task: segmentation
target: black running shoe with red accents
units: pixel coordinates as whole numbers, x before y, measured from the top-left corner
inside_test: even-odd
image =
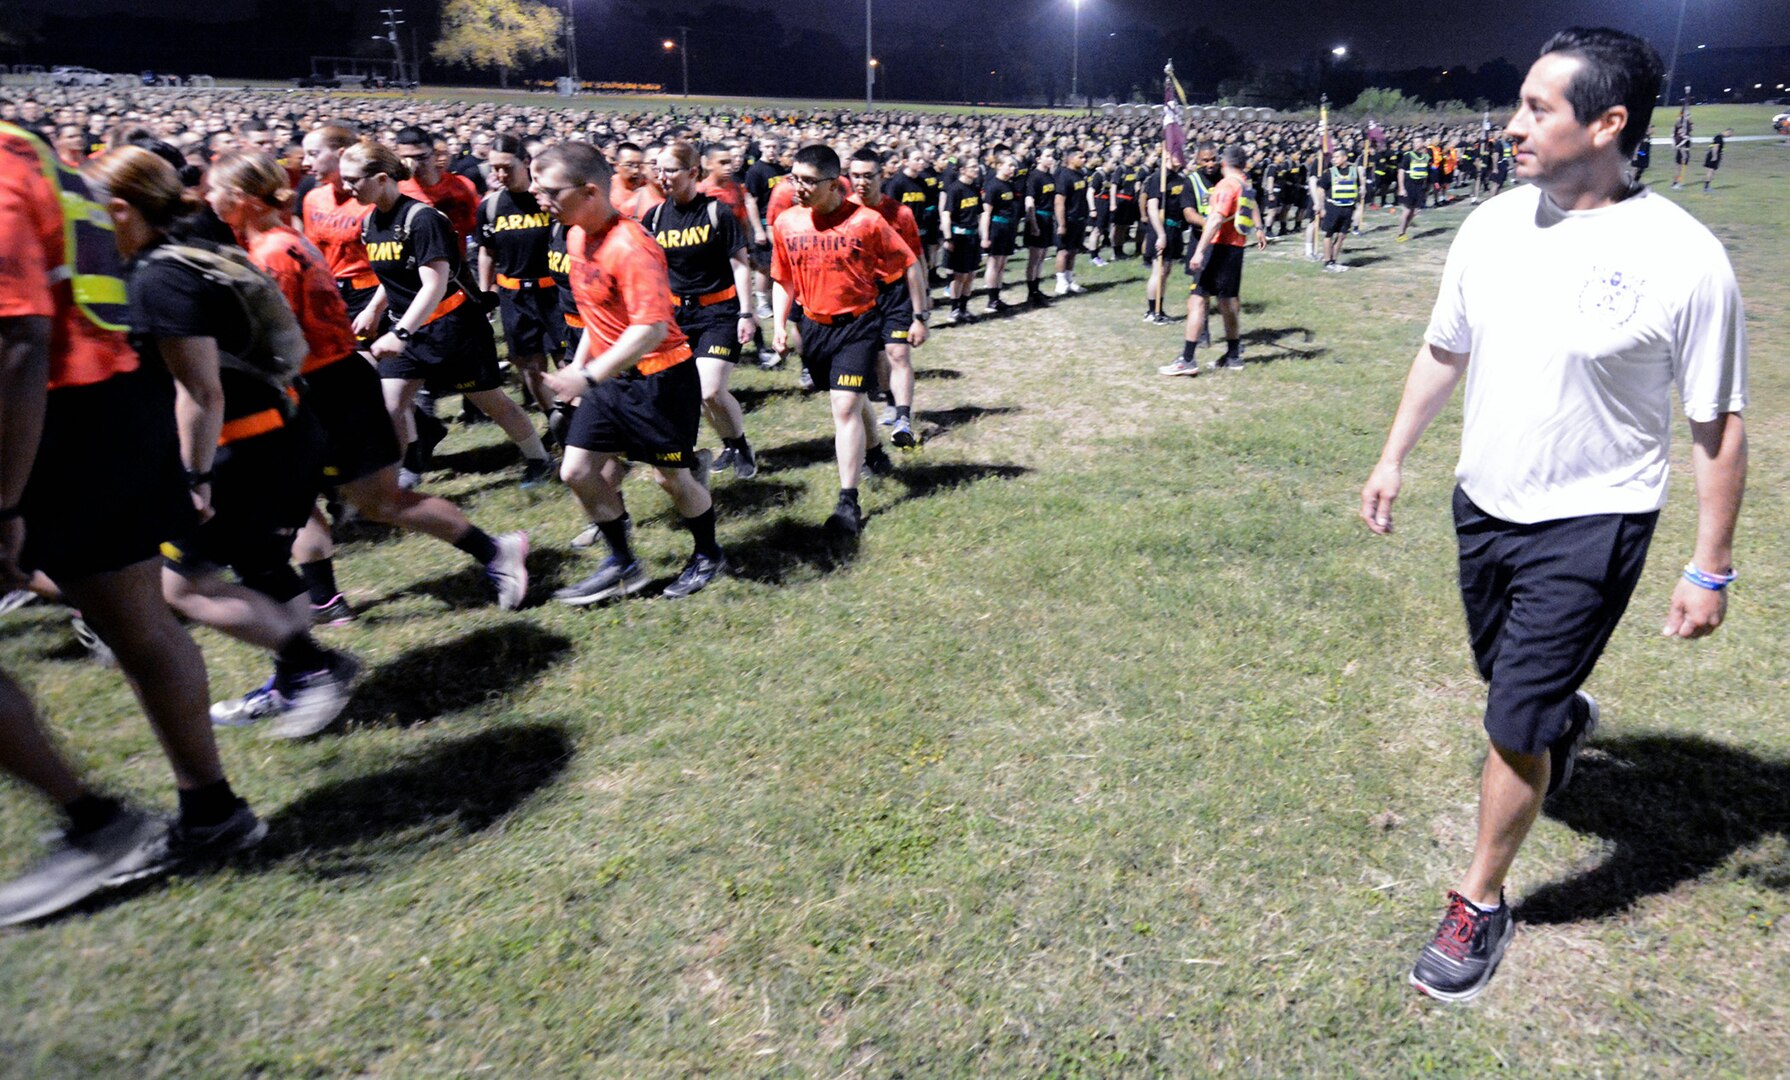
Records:
[[[1500,895],[1500,908],[1490,912],[1482,911],[1458,893],[1450,891],[1448,908],[1433,939],[1422,951],[1409,977],[1410,983],[1420,992],[1430,997],[1453,1003],[1465,1003],[1479,995],[1490,981],[1515,932],[1514,917]]]

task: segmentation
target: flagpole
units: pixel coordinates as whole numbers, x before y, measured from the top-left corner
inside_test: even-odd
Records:
[[[1164,272],[1156,300],[1158,317],[1164,313],[1164,304],[1169,276],[1166,265],[1167,219],[1168,203],[1167,179],[1169,150],[1166,134],[1166,120],[1165,116],[1165,132],[1159,166],[1159,199],[1164,220],[1164,240],[1158,244],[1157,262],[1164,265]],[[1173,77],[1172,60],[1165,65],[1165,112],[1168,107],[1166,103],[1170,91],[1169,82]]]

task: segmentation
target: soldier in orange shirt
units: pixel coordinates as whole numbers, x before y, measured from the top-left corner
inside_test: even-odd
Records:
[[[883,323],[882,330],[883,352],[879,367],[879,381],[888,392],[890,407],[891,443],[906,450],[917,445],[911,419],[915,381],[911,350],[925,343],[930,310],[915,310],[910,298],[930,299],[924,276],[924,247],[913,213],[907,206],[883,194],[880,154],[866,147],[853,155],[848,174],[853,195],[860,203],[879,214],[895,230],[915,257],[902,277],[880,283],[878,305]]]
[[[609,202],[617,211],[637,221],[642,220],[646,212],[665,199],[662,192],[649,174],[649,164],[644,151],[636,143],[624,142],[617,147],[615,165],[609,188]]]
[[[631,525],[619,486],[625,471],[624,457],[649,463],[654,479],[668,495],[694,540],[694,554],[663,596],[685,597],[709,585],[727,566],[716,539],[716,515],[707,485],[708,457],[695,452],[702,407],[700,379],[687,340],[675,322],[665,253],[638,223],[623,217],[609,199],[611,169],[594,147],[578,142],[562,142],[546,149],[533,163],[534,191],[541,204],[567,226],[568,274],[585,331],[570,364],[544,378],[561,400],[578,402],[566,430],[562,474],[610,549],[610,555],[593,575],[554,594],[557,601],[579,606],[636,593],[649,583],[647,572],[630,547]]]
[[[815,384],[828,387],[835,426],[835,445],[841,488],[838,502],[826,525],[851,538],[860,533],[864,517],[857,498],[861,472],[893,469],[884,450],[870,443],[864,396],[874,382],[876,357],[882,342],[883,321],[877,305],[881,283],[902,280],[916,257],[880,214],[845,198],[837,153],[825,145],[810,145],[797,152],[787,184],[798,203],[773,222],[773,347],[780,353],[788,351],[791,304],[800,303],[803,363]],[[926,295],[908,283],[911,310],[925,310]]]

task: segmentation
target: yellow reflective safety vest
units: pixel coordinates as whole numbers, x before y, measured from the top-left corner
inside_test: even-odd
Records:
[[[77,310],[92,324],[104,330],[128,333],[128,298],[111,219],[104,205],[93,199],[80,173],[61,162],[41,139],[17,126],[0,120],[0,133],[21,138],[37,152],[47,180],[59,196],[64,233],[64,257],[61,265],[51,269],[51,282],[70,281]]]
[[[1411,152],[1407,155],[1406,172],[1411,179],[1419,181],[1426,180],[1430,170],[1431,158],[1427,151],[1420,150]]]
[[[1208,214],[1209,201],[1211,186],[1204,181],[1197,169],[1187,173],[1191,181],[1195,199],[1195,211],[1203,217]]]
[[[1347,169],[1331,169],[1330,202],[1340,206],[1353,206],[1359,198],[1359,173],[1353,166]]]

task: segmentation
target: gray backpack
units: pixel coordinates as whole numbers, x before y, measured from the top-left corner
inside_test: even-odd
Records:
[[[157,247],[148,255],[149,260],[172,262],[217,285],[227,287],[241,306],[250,332],[250,343],[239,357],[219,350],[221,366],[251,375],[284,394],[298,376],[310,349],[296,318],[276,283],[250,261],[240,248],[172,242]]]

